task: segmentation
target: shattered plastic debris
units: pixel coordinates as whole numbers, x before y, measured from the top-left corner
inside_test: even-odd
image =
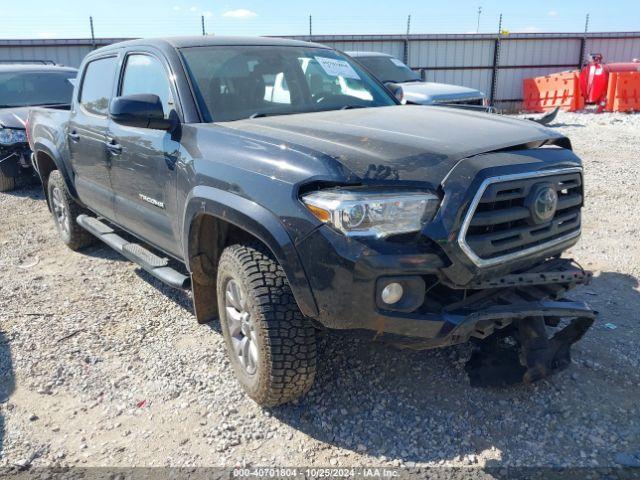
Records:
[[[502,387],[519,383],[529,384],[547,377],[568,367],[571,363],[570,346],[580,339],[593,323],[594,318],[586,317],[576,317],[564,328],[558,331],[549,339],[547,335],[544,317],[527,317],[518,320],[510,327],[480,342],[465,367],[472,387]]]
[[[23,269],[28,269],[33,268],[33,267],[38,265],[40,261],[40,259],[37,255],[34,260],[33,260],[29,263],[25,263],[18,265],[18,268]]]

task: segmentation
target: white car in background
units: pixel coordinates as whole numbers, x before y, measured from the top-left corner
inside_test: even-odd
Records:
[[[427,105],[452,105],[464,107],[485,107],[489,104],[486,95],[482,92],[472,88],[455,85],[423,81],[418,73],[412,70],[400,60],[388,54],[377,52],[360,52],[351,51],[345,52],[365,67],[376,77],[394,91],[398,98],[408,103]]]

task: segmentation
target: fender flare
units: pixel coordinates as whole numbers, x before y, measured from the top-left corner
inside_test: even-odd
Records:
[[[67,188],[72,197],[77,200],[78,198],[74,183],[72,181],[72,176],[56,146],[53,143],[46,139],[40,139],[34,143],[34,156],[32,161],[44,187],[45,182],[41,174],[41,166],[38,159],[38,153],[43,152],[52,159],[57,169],[61,172]]]
[[[292,240],[277,216],[265,208],[252,201],[233,193],[210,186],[197,186],[189,194],[185,203],[185,212],[182,229],[182,234],[185,262],[190,271],[191,246],[189,241],[192,225],[198,216],[202,214],[210,215],[225,221],[249,233],[266,245],[282,267],[285,273],[295,299],[303,314],[310,317],[317,317],[318,309],[298,253]]]

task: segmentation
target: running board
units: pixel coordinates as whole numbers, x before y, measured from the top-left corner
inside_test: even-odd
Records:
[[[159,257],[149,250],[138,244],[129,242],[120,236],[108,225],[93,217],[83,214],[78,216],[76,220],[79,225],[102,241],[129,260],[135,263],[148,273],[169,286],[179,289],[188,289],[190,286],[190,277],[184,275],[172,268],[168,266],[168,259]]]

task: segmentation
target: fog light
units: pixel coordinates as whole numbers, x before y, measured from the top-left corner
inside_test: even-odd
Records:
[[[381,298],[385,304],[394,304],[398,302],[402,298],[403,294],[403,287],[398,283],[393,282],[385,286],[381,293]]]

